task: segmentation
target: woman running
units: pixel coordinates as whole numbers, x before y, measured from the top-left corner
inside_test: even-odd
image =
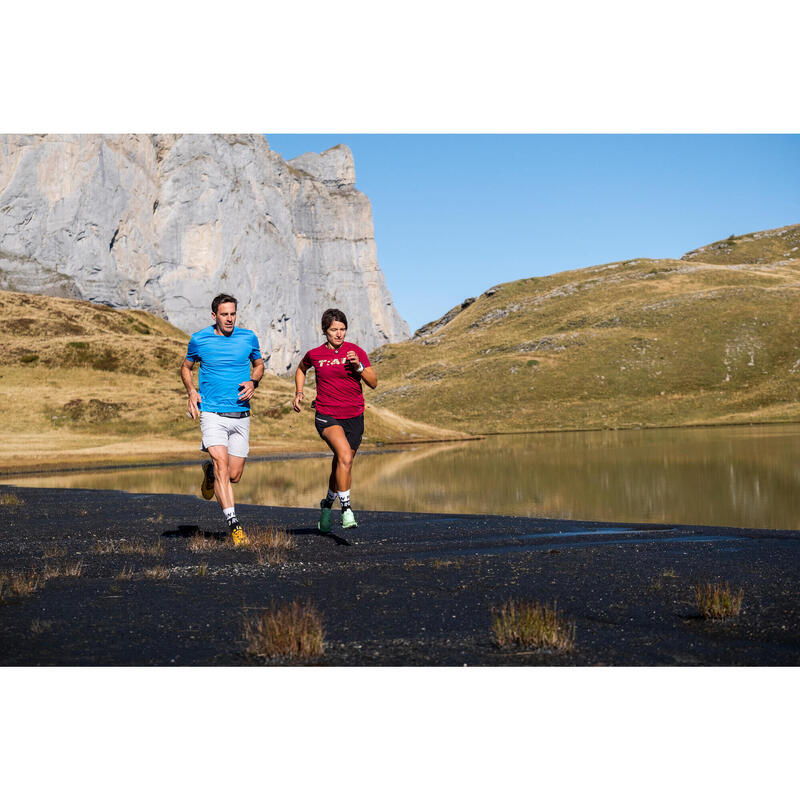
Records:
[[[315,424],[318,432],[333,452],[327,497],[320,502],[321,513],[318,530],[328,533],[331,528],[331,510],[337,495],[342,509],[342,525],[344,529],[358,527],[350,503],[350,496],[352,463],[362,439],[364,428],[364,400],[361,385],[362,380],[373,389],[377,386],[377,377],[364,350],[355,344],[345,341],[347,318],[339,309],[328,309],[322,314],[321,327],[326,339],[325,343],[307,352],[299,364],[295,375],[296,391],[292,408],[300,413],[306,372],[313,366],[316,374],[316,400],[311,404],[315,411]]]

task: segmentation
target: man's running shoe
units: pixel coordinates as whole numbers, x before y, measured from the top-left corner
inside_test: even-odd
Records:
[[[230,530],[234,545],[237,547],[249,544],[249,540],[242,527],[238,521],[235,521],[230,524]]]
[[[203,498],[209,500],[214,497],[214,474],[212,461],[208,460],[203,462],[202,467],[204,477],[201,486],[201,493]]]
[[[331,530],[331,507],[326,506],[324,499],[320,504],[321,510],[320,519],[318,523],[318,529],[324,533],[329,533]]]
[[[342,527],[345,529],[357,527],[357,523],[352,509],[348,507],[342,511]]]

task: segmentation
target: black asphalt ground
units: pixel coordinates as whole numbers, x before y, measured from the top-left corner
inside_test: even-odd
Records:
[[[800,532],[569,521],[500,516],[444,515],[357,511],[359,528],[343,532],[336,509],[332,535],[317,532],[318,510],[238,505],[243,525],[284,526],[297,543],[283,564],[259,564],[253,551],[224,548],[196,552],[187,547],[193,536],[223,537],[226,529],[217,505],[191,496],[132,494],[108,491],[35,489],[0,486],[0,571],[6,576],[81,563],[80,575],[53,576],[27,596],[6,595],[0,603],[0,665],[240,665],[296,663],[246,658],[241,629],[242,618],[295,599],[310,599],[322,615],[326,646],[324,655],[303,663],[331,665],[797,665],[800,661]],[[491,609],[510,599],[555,603],[562,614],[576,623],[575,649],[571,652],[499,650],[490,633]],[[694,584],[721,581],[744,593],[740,617],[722,621],[702,620],[695,604]],[[161,542],[164,553],[124,553],[125,545],[146,549]],[[145,577],[144,569],[164,565],[166,578]],[[127,580],[119,577],[125,567],[133,573]]]

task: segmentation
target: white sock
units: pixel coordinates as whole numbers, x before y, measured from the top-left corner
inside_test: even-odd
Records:
[[[349,506],[350,504],[350,489],[345,491],[339,491],[338,496],[342,507]]]
[[[236,517],[235,507],[230,507],[222,509],[226,519],[229,522]]]

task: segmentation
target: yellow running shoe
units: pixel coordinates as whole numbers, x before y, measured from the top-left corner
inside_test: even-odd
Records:
[[[207,500],[214,498],[214,473],[212,461],[208,460],[203,462],[202,467],[204,477],[200,488],[202,497]]]
[[[230,530],[234,545],[236,547],[244,546],[249,544],[249,540],[240,523],[236,522],[230,526]]]

